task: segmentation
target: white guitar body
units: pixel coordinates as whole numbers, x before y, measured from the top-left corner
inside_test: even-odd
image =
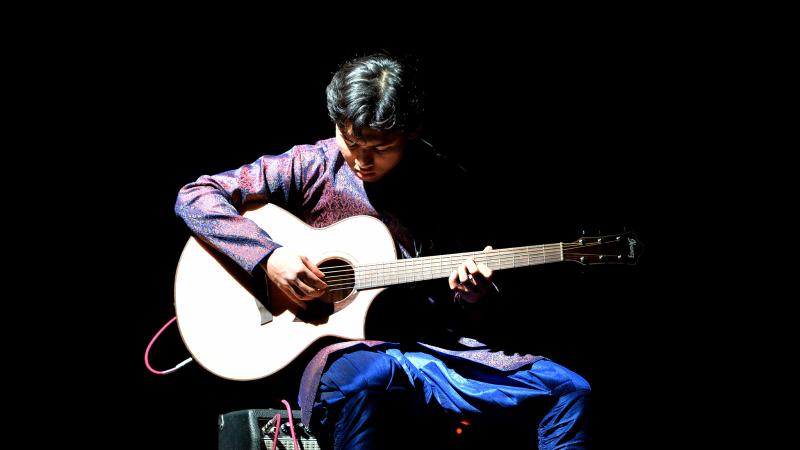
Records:
[[[221,377],[236,380],[250,380],[266,377],[286,366],[315,341],[324,336],[336,336],[348,339],[363,339],[366,316],[371,302],[384,289],[378,288],[358,292],[354,290],[342,301],[347,306],[330,315],[323,323],[312,323],[296,320],[298,307],[281,295],[277,289],[270,289],[272,321],[262,324],[262,305],[208,250],[192,237],[185,246],[176,271],[175,288],[175,306],[181,335],[188,349],[196,361],[209,371]],[[317,264],[335,258],[347,261],[352,266],[396,260],[394,242],[387,228],[377,219],[366,216],[355,216],[321,229],[312,228],[281,208],[269,204],[243,214],[268,232],[274,241],[304,255]]]

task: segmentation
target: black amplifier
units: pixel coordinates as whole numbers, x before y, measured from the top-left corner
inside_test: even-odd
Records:
[[[218,422],[218,450],[271,450],[276,433],[278,434],[277,449],[286,450],[293,449],[292,435],[285,409],[250,409],[234,411],[219,415]],[[299,410],[293,410],[292,416],[295,434],[300,448],[307,450],[317,450],[321,448],[305,424],[301,423],[301,415]],[[276,428],[277,422],[274,418],[280,413],[280,427]]]

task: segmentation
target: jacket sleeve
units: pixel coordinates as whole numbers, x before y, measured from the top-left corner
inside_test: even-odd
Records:
[[[184,186],[179,192],[175,206],[175,212],[186,224],[194,235],[229,257],[252,275],[260,262],[281,246],[271,240],[269,234],[252,221],[240,215],[249,204],[273,202],[287,206],[301,189],[303,160],[301,151],[296,147],[280,155],[274,156],[263,156],[254,162],[236,169],[215,175],[204,175],[197,180]]]

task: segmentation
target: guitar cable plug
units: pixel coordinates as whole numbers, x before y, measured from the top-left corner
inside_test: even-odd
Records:
[[[175,316],[166,323],[153,337],[147,347],[144,354],[144,361],[145,365],[149,371],[155,374],[160,375],[166,375],[174,372],[181,368],[193,360],[193,358],[188,358],[180,363],[174,367],[163,371],[159,371],[151,367],[149,360],[149,352],[152,346],[156,340],[166,328],[174,322],[178,318]]]

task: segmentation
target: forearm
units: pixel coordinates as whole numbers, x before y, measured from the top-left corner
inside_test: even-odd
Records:
[[[227,197],[215,184],[211,177],[201,177],[198,181],[187,185],[180,191],[175,208],[176,213],[186,224],[193,234],[224,254],[250,273],[256,268],[257,264],[279,246],[271,240],[268,234],[252,221],[242,216]]]
[[[285,202],[290,188],[297,185],[292,181],[298,178],[294,170],[293,151],[282,155],[261,158],[253,163],[234,170],[211,176],[206,175],[183,187],[178,194],[175,206],[175,212],[186,224],[193,234],[224,254],[251,274],[258,264],[280,246],[272,241],[269,235],[254,222],[241,215],[248,205],[276,201]]]

